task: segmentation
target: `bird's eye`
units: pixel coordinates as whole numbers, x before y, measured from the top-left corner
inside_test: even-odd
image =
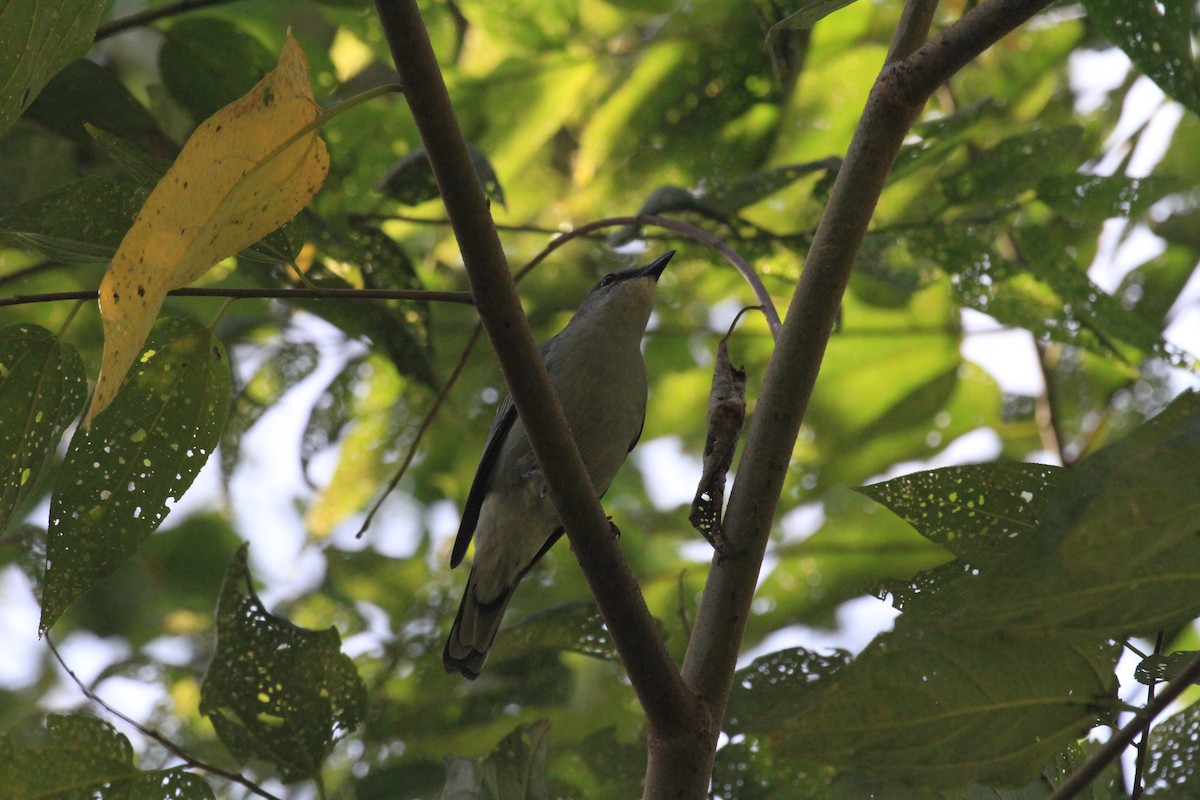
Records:
[[[616,279],[616,274],[609,274],[604,276],[600,282],[598,287],[605,287],[610,285],[614,283]]]

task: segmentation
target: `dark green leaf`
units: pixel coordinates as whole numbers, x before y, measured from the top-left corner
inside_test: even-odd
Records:
[[[312,407],[301,438],[300,451],[301,468],[307,478],[309,463],[316,454],[336,443],[345,427],[352,418],[355,401],[355,393],[360,384],[367,379],[369,370],[362,358],[350,360],[330,382]]]
[[[943,193],[950,201],[958,203],[985,204],[1013,199],[1023,191],[1034,188],[1048,174],[1072,173],[1085,153],[1084,130],[1076,125],[1030,131],[1014,136],[971,158],[963,169],[943,182]]]
[[[85,122],[84,128],[94,142],[126,171],[132,179],[148,189],[153,187],[169,169],[172,163],[170,159],[154,155],[127,139]]]
[[[217,611],[217,649],[201,688],[200,712],[209,717],[223,743],[240,762],[259,757],[277,765],[285,782],[316,777],[336,740],[358,727],[366,713],[366,690],[351,660],[341,652],[341,638],[335,627],[320,631],[302,628],[268,612],[254,592],[247,564],[248,545],[239,549],[229,567]]]
[[[1150,755],[1145,776],[1145,786],[1154,788],[1152,797],[1173,800],[1183,800],[1195,797],[1200,786],[1200,704],[1194,703],[1154,727],[1150,734],[1148,749]]]
[[[1115,648],[1073,642],[1063,637],[999,638],[993,633],[946,636],[910,628],[879,636],[872,645],[824,686],[825,692],[813,703],[808,686],[793,706],[799,713],[775,734],[777,745],[823,763],[852,768],[919,786],[955,786],[974,782],[1009,786],[1036,779],[1040,765],[1098,723],[1097,709],[1116,703]]]
[[[1148,656],[1141,661],[1135,669],[1135,680],[1147,686],[1170,681],[1200,655],[1199,651],[1178,651],[1167,654],[1156,653]]]
[[[824,686],[850,663],[850,654],[840,649],[823,655],[800,647],[772,653],[758,658],[735,674],[727,712],[726,729],[733,734],[747,731],[772,732],[799,716],[819,698]]]
[[[192,114],[193,120],[198,123],[249,91],[265,74],[275,67],[277,59],[261,42],[233,23],[216,18],[184,18],[174,23],[165,33],[165,40],[159,52],[159,67],[164,85],[175,100]]]
[[[447,799],[478,800],[550,800],[551,795],[546,783],[546,765],[549,746],[549,721],[542,720],[531,725],[520,726],[507,736],[492,753],[482,760],[447,758],[447,777],[442,796]]]
[[[80,59],[68,65],[52,79],[27,112],[27,118],[37,121],[79,143],[88,144],[91,140],[84,126],[89,123],[103,128],[120,138],[138,142],[144,147],[159,149],[169,146],[165,137],[150,114],[111,70],[90,60]]]
[[[102,720],[82,715],[68,716],[53,715],[47,718],[46,727],[19,737],[11,734],[0,736],[0,798],[7,800],[88,798],[95,797],[135,800],[216,800],[210,786],[199,777],[179,769],[142,772],[133,766],[133,752],[128,739]]]
[[[365,337],[390,358],[398,371],[432,388],[440,385],[433,363],[433,343],[429,336],[430,310],[427,303],[413,301],[365,302],[321,300],[317,301],[299,301],[297,305],[325,318],[350,335]],[[323,223],[313,234],[322,251],[338,261],[359,266],[364,287],[395,289],[420,289],[423,285],[406,253],[386,234],[368,225],[358,224],[345,227]],[[351,288],[351,284],[321,263],[306,272],[309,283],[322,288]]]
[[[1194,590],[1200,578],[1200,549],[1195,541],[1200,510],[1200,485],[1193,479],[1200,452],[1200,395],[1186,392],[1156,418],[1065,472],[1041,511],[1037,531],[1014,539],[996,538],[997,547],[1005,547],[1005,557],[992,568],[953,583],[931,597],[911,603],[903,620],[915,616],[959,632],[1003,631],[1007,634],[1035,635],[1055,630],[1102,640],[1184,624],[1200,613],[1200,599]]]
[[[403,205],[416,205],[441,196],[424,148],[417,148],[395,163],[377,187],[387,196]],[[505,205],[503,189],[494,169],[484,153],[473,145],[468,144],[470,155],[486,195],[501,205]]]
[[[28,107],[57,72],[68,64],[83,56],[91,46],[98,22],[108,4],[88,0],[50,0],[46,2],[6,2],[0,6],[0,133],[5,132]]]
[[[1166,93],[1196,113],[1200,113],[1200,75],[1197,71],[1192,50],[1193,4],[1179,0],[1162,2],[1150,0],[1083,0],[1089,18],[1112,42],[1123,50],[1138,68],[1154,81]]]
[[[114,570],[157,528],[168,512],[168,502],[183,495],[218,443],[229,405],[231,376],[224,348],[208,329],[186,318],[164,318],[157,323],[138,362],[128,375],[111,407],[94,420],[91,430],[79,429],[72,439],[51,502],[46,581],[42,599],[41,631],[48,630],[71,603]]]
[[[116,180],[94,175],[58,188],[11,210],[0,218],[0,232],[12,235],[50,258],[70,263],[92,263],[110,259],[127,232],[148,194],[148,188],[132,181],[121,179]]]
[[[1063,215],[1075,219],[1099,222],[1112,217],[1132,218],[1140,214],[1167,195],[1181,190],[1188,185],[1181,179],[1163,176],[1153,176],[1145,178],[1130,178],[1123,175],[1102,176],[1098,175],[1072,174],[1051,176],[1041,181],[1037,187],[1038,197]]]
[[[269,409],[276,405],[282,396],[293,388],[316,368],[318,361],[317,347],[310,342],[285,342],[267,352],[263,363],[237,394],[228,423],[224,428],[220,445],[222,469],[227,479],[231,476],[239,458],[241,438]]]
[[[503,652],[505,660],[524,656],[538,650],[572,651],[607,660],[617,660],[618,656],[597,607],[591,602],[577,602],[540,611],[522,620],[520,624],[505,629],[500,635],[503,644],[496,652]]]
[[[34,497],[53,460],[62,432],[81,413],[87,397],[87,384],[81,359],[75,349],[61,342],[47,330],[33,325],[15,325],[0,329],[0,404],[5,410],[0,416],[0,533],[4,530],[25,501]]]
[[[909,474],[892,480],[860,487],[858,491],[887,507],[910,524],[925,537],[963,558],[993,550],[995,537],[1015,538],[1036,528],[1039,514],[1052,490],[1061,482],[1063,468],[1046,465],[1014,463],[989,463],[985,464],[956,466]]]
[[[771,31],[772,35],[779,29],[808,29],[813,27],[817,21],[856,1],[854,0],[804,0],[799,4],[799,8],[772,27]]]

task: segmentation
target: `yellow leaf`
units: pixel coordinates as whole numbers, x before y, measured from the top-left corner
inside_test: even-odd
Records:
[[[298,214],[320,188],[329,168],[328,150],[311,125],[322,111],[313,100],[308,65],[300,47],[289,33],[277,66],[246,95],[217,112],[196,129],[173,164],[146,201],[113,258],[100,286],[100,306],[104,329],[104,355],[86,425],[110,404],[154,323],[167,292],[196,280],[216,263],[248,247]]]

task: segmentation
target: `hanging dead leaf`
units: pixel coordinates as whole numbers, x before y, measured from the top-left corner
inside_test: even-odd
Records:
[[[104,325],[104,353],[99,377],[86,425],[110,404],[157,317],[167,292],[196,280],[217,262],[253,244],[298,214],[315,194],[329,170],[328,151],[312,125],[322,111],[313,99],[308,65],[301,49],[289,33],[278,63],[251,91],[215,114],[197,128],[170,169],[150,194],[113,258],[100,286],[100,307]]]
[[[692,504],[689,521],[710,542],[720,555],[728,555],[721,519],[727,472],[731,465],[744,420],[746,408],[745,393],[746,373],[744,369],[734,368],[731,363],[726,343],[723,339],[719,344],[709,401],[708,428],[703,459],[703,473]]]

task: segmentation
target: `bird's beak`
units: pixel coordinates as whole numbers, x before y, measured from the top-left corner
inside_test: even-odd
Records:
[[[668,252],[645,267],[638,272],[637,277],[652,277],[657,281],[660,276],[676,252],[673,250]]]

